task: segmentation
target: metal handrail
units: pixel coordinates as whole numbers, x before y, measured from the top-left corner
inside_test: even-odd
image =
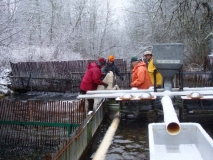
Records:
[[[68,129],[68,136],[72,135],[71,134],[71,131],[72,127],[78,127],[79,125],[80,124],[73,123],[69,124],[71,123],[58,123],[42,122],[32,122],[16,121],[8,121],[0,120],[0,124],[4,124],[15,125],[34,125],[41,126],[50,127],[48,126],[55,127],[67,127]]]

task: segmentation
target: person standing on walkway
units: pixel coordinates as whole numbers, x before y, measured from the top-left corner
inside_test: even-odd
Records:
[[[87,69],[81,82],[80,87],[80,93],[82,94],[86,94],[87,91],[92,90],[97,90],[98,85],[102,85],[106,88],[108,85],[108,84],[103,82],[101,79],[102,76],[101,69],[102,68],[105,66],[106,62],[107,61],[103,58],[100,58],[96,61],[88,64]],[[88,109],[89,111],[93,111],[94,99],[88,99],[88,105],[89,103]]]
[[[143,54],[147,62],[147,67],[149,74],[150,77],[152,82],[153,86],[156,85],[157,88],[161,88],[162,86],[163,81],[163,77],[162,76],[153,63],[153,56],[151,52],[149,51],[145,51],[144,54]],[[156,75],[156,79],[155,77]]]
[[[102,72],[106,77],[106,74],[110,72],[111,71],[112,71],[114,76],[119,76],[121,81],[125,80],[124,79],[120,72],[120,70],[114,62],[115,59],[113,55],[111,55],[108,57],[108,61],[106,65],[102,70]]]
[[[131,64],[133,68],[132,71],[132,83],[130,85],[131,87],[135,87],[139,89],[147,89],[152,86],[152,83],[147,70],[146,65],[144,62],[140,61],[139,60],[137,57],[132,57],[131,60]]]

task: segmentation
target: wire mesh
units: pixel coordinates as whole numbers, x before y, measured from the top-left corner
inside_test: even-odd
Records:
[[[66,101],[59,101],[61,100],[53,101],[27,100],[26,102],[21,101],[11,101],[4,99],[0,101],[0,145],[3,146],[19,145],[24,146],[42,147],[43,146],[54,146],[59,144],[65,138],[69,137],[68,132],[68,128],[62,124],[74,124],[70,131],[74,131],[78,128],[77,126],[82,123],[86,116],[85,109],[82,110],[82,100]],[[17,125],[17,122],[22,122],[22,124]],[[32,125],[34,124],[41,124],[39,125]]]

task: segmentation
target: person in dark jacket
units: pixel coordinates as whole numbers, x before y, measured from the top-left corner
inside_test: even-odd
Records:
[[[108,57],[108,61],[106,65],[102,70],[102,73],[105,75],[111,71],[112,71],[114,76],[119,76],[122,82],[124,79],[122,75],[121,76],[120,69],[116,66],[118,65],[115,65],[114,61],[115,59],[113,55],[111,55]]]
[[[100,85],[104,85],[104,87],[107,87],[109,85],[103,82],[102,83],[101,76],[102,78],[101,68],[105,66],[106,62],[107,61],[103,58],[100,58],[96,61],[88,64],[87,69],[81,82],[80,87],[80,93],[82,94],[86,94],[87,91],[92,90],[96,90],[99,84]],[[89,111],[93,111],[94,99],[88,99],[88,105],[89,103],[88,109]]]

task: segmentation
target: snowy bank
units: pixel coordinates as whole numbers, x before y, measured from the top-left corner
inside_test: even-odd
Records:
[[[6,95],[12,93],[12,90],[8,87],[11,86],[11,84],[9,76],[11,72],[11,69],[4,67],[0,67],[0,94],[2,94]]]

